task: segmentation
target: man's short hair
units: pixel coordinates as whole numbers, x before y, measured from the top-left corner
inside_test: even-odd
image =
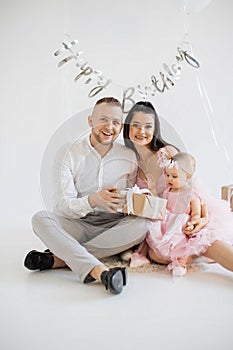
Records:
[[[113,97],[104,97],[97,101],[95,105],[98,105],[104,103],[111,104],[120,108],[121,108],[122,111],[122,106],[119,100]]]

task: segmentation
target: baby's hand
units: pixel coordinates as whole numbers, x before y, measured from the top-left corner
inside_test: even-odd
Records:
[[[183,230],[186,235],[189,236],[193,234],[193,231],[195,226],[188,222],[185,226]]]
[[[208,217],[206,216],[202,217],[204,218],[197,217],[199,216],[195,216],[191,218],[191,219],[186,225],[184,229],[184,233],[188,235],[195,233],[196,233],[201,230],[201,229],[205,227],[205,226],[208,222]],[[189,228],[187,231],[186,227],[190,227]],[[192,227],[193,225],[193,229]]]

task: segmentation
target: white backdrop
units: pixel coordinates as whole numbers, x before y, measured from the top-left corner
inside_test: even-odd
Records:
[[[176,54],[176,48],[180,41],[184,40],[185,30],[192,45],[194,55],[202,66],[196,70],[184,62],[180,80],[169,90],[150,98],[159,113],[177,132],[186,147],[197,159],[198,173],[216,197],[220,197],[220,186],[233,182],[233,142],[232,138],[233,124],[232,84],[233,68],[232,24],[233,4],[231,0],[212,0],[209,6],[200,12],[184,16],[178,7],[178,1],[172,0],[120,0],[116,1],[110,0],[89,1],[79,0],[44,0],[38,1],[30,0],[0,0],[1,63],[0,67],[1,101],[1,126],[0,131],[1,153],[1,180],[0,184],[1,202],[1,228],[30,227],[30,219],[34,212],[42,208],[40,185],[41,162],[51,137],[60,126],[76,114],[80,121],[80,128],[77,128],[77,135],[87,128],[86,112],[100,97],[113,95],[121,100],[124,88],[150,82],[151,74],[158,75],[163,63],[169,64]],[[89,63],[112,79],[112,83],[101,93],[93,98],[88,97],[89,86],[84,84],[84,79],[72,82],[78,70],[71,61],[58,69],[57,64],[59,59],[52,54],[60,47],[62,42],[69,40],[67,34],[79,41],[78,49],[85,52],[85,56]],[[135,100],[139,100],[141,96],[135,94]],[[198,87],[198,79],[201,83],[201,91]],[[169,137],[165,129],[164,136]]]

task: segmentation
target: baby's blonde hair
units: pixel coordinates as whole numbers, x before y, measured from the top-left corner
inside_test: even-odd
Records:
[[[187,173],[191,178],[195,172],[196,166],[196,162],[194,158],[191,154],[183,152],[180,152],[173,156],[172,158],[177,165],[178,165],[178,170],[179,168],[181,169]]]

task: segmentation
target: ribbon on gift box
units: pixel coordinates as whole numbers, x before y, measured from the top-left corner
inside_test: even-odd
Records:
[[[147,189],[141,189],[136,185],[134,185],[134,187],[127,189],[127,194],[126,198],[127,200],[127,211],[128,215],[131,214],[135,214],[135,213],[133,205],[133,194],[135,193],[139,194],[152,195],[150,191]],[[146,198],[151,206],[151,205],[148,195]]]

